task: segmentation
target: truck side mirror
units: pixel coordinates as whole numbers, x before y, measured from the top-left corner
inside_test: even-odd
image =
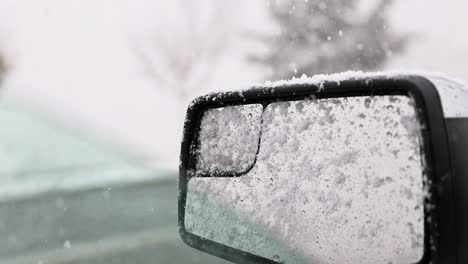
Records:
[[[194,100],[188,110],[182,146],[179,187],[179,221],[181,238],[190,246],[237,263],[389,263],[398,264],[431,263],[466,263],[468,256],[460,251],[468,245],[468,228],[464,226],[468,219],[468,195],[464,188],[468,188],[468,167],[466,157],[468,146],[468,91],[458,88],[455,83],[439,78],[428,78],[416,75],[371,75],[333,76],[280,83],[239,92],[210,94]]]

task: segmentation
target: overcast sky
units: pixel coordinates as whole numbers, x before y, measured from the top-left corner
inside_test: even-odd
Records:
[[[175,1],[125,0],[42,0],[0,0],[0,47],[13,67],[5,82],[2,93],[2,100],[31,105],[60,119],[114,145],[125,147],[128,151],[152,160],[160,160],[175,167],[177,163],[184,113],[187,101],[181,102],[168,90],[160,86],[148,75],[134,51],[135,46],[148,47],[155,38],[164,38],[175,45],[183,42],[189,49],[190,43],[184,36],[173,34],[182,30],[183,18]],[[392,13],[392,22],[398,30],[417,34],[406,53],[394,59],[386,68],[392,69],[404,68],[442,72],[468,81],[468,15],[468,0],[458,0],[443,1],[438,0],[397,0]],[[261,80],[261,75],[258,69],[246,64],[244,55],[255,46],[235,38],[226,47],[220,61],[212,71],[210,82],[199,92],[240,88]],[[231,31],[239,35],[249,32],[269,32],[271,25],[265,14],[264,1],[227,1],[235,18],[229,26]],[[200,4],[209,4],[211,0],[200,0]],[[371,5],[373,1],[365,0]]]

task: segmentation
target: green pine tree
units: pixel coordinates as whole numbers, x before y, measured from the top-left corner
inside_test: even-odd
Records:
[[[400,53],[408,43],[408,36],[394,33],[388,25],[388,12],[393,0],[380,0],[376,6],[366,15],[357,15],[359,1],[353,0],[285,0],[270,2],[269,11],[272,19],[279,26],[279,34],[272,36],[262,37],[263,41],[267,48],[267,52],[263,54],[253,54],[252,60],[268,67],[270,71],[269,79],[285,79],[304,74],[311,75],[316,74],[338,72],[350,70],[375,70],[381,68],[393,54]]]

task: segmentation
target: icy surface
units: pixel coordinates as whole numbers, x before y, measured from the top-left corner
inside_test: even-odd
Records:
[[[193,178],[189,181],[185,223],[187,230],[206,238],[286,263],[358,263],[367,264],[384,263],[403,264],[416,263],[423,256],[424,236],[424,158],[421,154],[421,130],[412,99],[404,96],[376,96],[327,99],[305,101],[272,103],[264,110],[261,143],[256,163],[250,172],[238,178]]]
[[[201,122],[201,128],[199,138],[199,154],[197,164],[198,171],[207,173],[212,171],[243,172],[253,165],[258,147],[262,109],[262,105],[258,104],[251,105],[230,106],[212,109],[205,112]]]

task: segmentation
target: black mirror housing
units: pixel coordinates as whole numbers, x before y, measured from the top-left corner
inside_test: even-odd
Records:
[[[423,147],[426,154],[426,174],[428,178],[426,189],[431,193],[425,199],[424,218],[424,255],[419,264],[436,263],[468,263],[468,253],[465,249],[468,245],[468,202],[468,169],[467,154],[468,144],[468,112],[459,111],[452,115],[447,102],[455,102],[461,105],[467,104],[462,100],[468,97],[468,92],[460,90],[452,90],[452,95],[447,95],[447,88],[454,84],[447,80],[437,80],[418,75],[400,75],[371,74],[344,78],[338,81],[332,76],[323,78],[319,81],[288,83],[274,83],[244,91],[209,94],[195,99],[188,108],[185,124],[180,158],[178,216],[180,234],[185,243],[192,247],[216,256],[238,263],[278,263],[278,262],[221,244],[190,233],[185,227],[185,210],[188,180],[193,176],[196,164],[196,151],[200,124],[203,113],[208,109],[226,106],[249,104],[255,103],[265,105],[273,102],[297,100],[308,98],[321,98],[391,95],[405,95],[414,98],[419,117],[425,128],[423,132]],[[444,100],[448,96],[452,96],[451,100]],[[453,97],[458,92],[462,94]]]

